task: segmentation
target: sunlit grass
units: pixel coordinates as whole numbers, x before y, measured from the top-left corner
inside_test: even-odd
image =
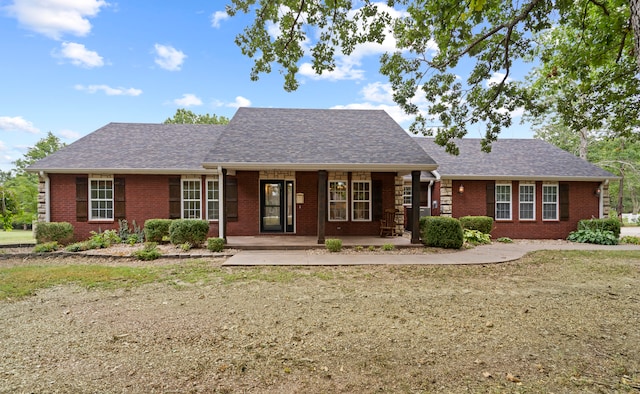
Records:
[[[33,232],[30,230],[16,230],[8,231],[0,230],[0,245],[17,244],[34,244],[35,240],[33,236]]]

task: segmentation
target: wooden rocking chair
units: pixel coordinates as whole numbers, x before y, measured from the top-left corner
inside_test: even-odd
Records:
[[[390,236],[394,236],[398,235],[396,227],[397,226],[396,219],[397,209],[386,209],[383,214],[383,218],[380,225],[380,237],[384,237],[388,235]]]

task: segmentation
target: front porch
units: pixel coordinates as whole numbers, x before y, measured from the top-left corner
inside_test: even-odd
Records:
[[[226,247],[232,249],[255,250],[301,250],[319,248],[325,248],[324,244],[318,244],[318,238],[314,236],[274,235],[259,235],[257,236],[228,236]],[[398,248],[420,248],[423,244],[412,244],[410,233],[405,233],[405,236],[391,237],[365,236],[348,236],[334,237],[341,239],[343,243],[343,247],[349,247],[362,246],[364,249],[370,246],[379,247],[385,244],[391,244]]]

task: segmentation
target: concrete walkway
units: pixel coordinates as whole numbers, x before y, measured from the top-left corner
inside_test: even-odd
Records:
[[[551,242],[541,242],[518,242],[510,244],[497,243],[449,253],[417,254],[368,254],[364,253],[342,254],[322,253],[301,250],[287,251],[259,251],[249,250],[238,253],[226,260],[223,266],[290,266],[294,265],[311,266],[385,265],[448,265],[483,264],[501,263],[516,260],[533,251],[542,250],[628,250],[640,252],[640,245],[624,245],[608,246],[588,244],[564,243]]]

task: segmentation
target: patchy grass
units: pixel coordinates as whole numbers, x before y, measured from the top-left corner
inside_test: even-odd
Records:
[[[23,244],[35,244],[35,239],[31,230],[16,230],[8,231],[0,230],[0,245]]]

